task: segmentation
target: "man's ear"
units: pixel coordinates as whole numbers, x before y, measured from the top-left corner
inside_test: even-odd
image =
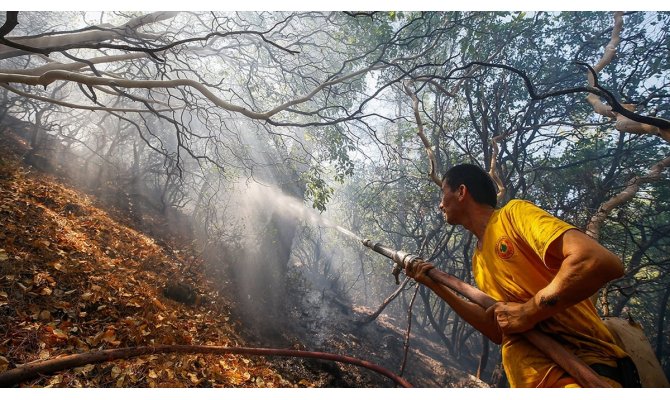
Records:
[[[459,201],[462,201],[465,197],[465,196],[468,192],[468,188],[463,184],[462,184],[458,187],[457,192],[457,197]]]

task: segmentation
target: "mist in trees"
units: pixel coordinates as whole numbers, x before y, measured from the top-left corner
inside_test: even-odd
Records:
[[[192,224],[197,248],[238,280],[236,297],[261,329],[276,335],[304,296],[314,302],[334,300],[374,312],[395,292],[383,311],[405,324],[412,318],[412,333],[437,340],[473,375],[485,350],[492,361],[482,367],[482,379],[492,382],[497,352],[434,295],[408,281],[396,287],[387,262],[336,230],[287,210],[286,196],[359,235],[419,255],[467,282],[472,282],[470,260],[475,242],[470,234],[446,224],[437,208],[440,191],[435,181],[452,165],[468,161],[488,169],[499,185],[499,206],[514,198],[526,198],[589,233],[623,259],[627,275],[605,287],[596,305],[603,316],[624,316],[641,323],[666,371],[670,375],[670,338],[667,317],[670,307],[670,209],[667,168],[670,164],[669,12],[357,12],[136,12],[8,12],[0,17],[0,122],[4,126],[29,124],[31,150],[24,157],[34,165],[46,165],[80,182],[94,193],[119,188],[113,201],[140,225],[146,210],[159,211],[177,227]]]

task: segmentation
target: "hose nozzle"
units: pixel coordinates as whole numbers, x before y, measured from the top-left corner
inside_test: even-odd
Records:
[[[405,252],[392,249],[379,243],[374,243],[369,239],[365,239],[361,241],[363,245],[384,256],[394,261],[397,267],[394,266],[393,273],[396,279],[396,283],[399,283],[398,274],[399,276],[400,271],[406,268],[419,258],[418,256]]]

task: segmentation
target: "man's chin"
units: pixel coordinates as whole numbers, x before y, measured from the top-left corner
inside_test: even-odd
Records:
[[[450,225],[462,225],[455,219],[457,218],[446,216],[448,215],[444,215],[445,221]]]

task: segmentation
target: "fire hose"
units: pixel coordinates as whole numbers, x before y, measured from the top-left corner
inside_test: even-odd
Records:
[[[390,378],[399,386],[408,388],[413,387],[408,381],[385,368],[367,361],[351,357],[329,353],[287,349],[236,347],[192,345],[160,345],[156,346],[131,347],[88,352],[28,363],[7,371],[0,373],[0,387],[9,387],[28,380],[33,379],[45,374],[51,374],[55,372],[80,366],[154,354],[181,353],[222,354],[240,354],[266,356],[276,356],[309,358],[326,360],[344,363],[363,367]]]
[[[582,387],[601,388],[610,388],[597,373],[579,358],[567,350],[554,339],[538,330],[534,329],[519,334],[540,350],[575,379]],[[431,279],[462,295],[473,303],[478,305],[486,310],[497,302],[497,301],[478,289],[445,272],[432,268],[426,273]],[[408,266],[420,259],[418,256],[405,252],[392,249],[379,243],[375,243],[368,239],[362,240],[363,245],[382,255],[396,262],[393,271],[397,283],[399,273]]]

